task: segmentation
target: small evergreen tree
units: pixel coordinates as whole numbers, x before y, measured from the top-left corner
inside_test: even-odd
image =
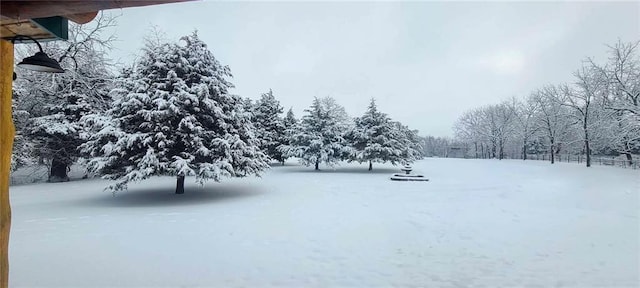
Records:
[[[254,105],[253,101],[249,98],[246,98],[242,99],[242,106],[243,110],[251,115],[253,115],[254,111]],[[252,117],[253,119],[253,116]]]
[[[283,118],[284,134],[281,140],[281,144],[278,148],[283,158],[282,164],[284,165],[284,161],[288,158],[285,152],[291,144],[291,139],[295,134],[299,132],[299,121],[295,117],[294,113],[291,107],[287,112],[287,113],[284,119]]]
[[[255,175],[268,168],[267,157],[259,149],[254,129],[250,120],[251,114],[244,110],[245,102],[241,97],[229,94],[228,89],[234,86],[227,80],[231,75],[229,68],[221,65],[195,33],[181,38],[185,45],[164,43],[158,44],[148,44],[129,80],[133,90],[114,102],[106,116],[94,115],[84,119],[95,125],[96,130],[82,149],[94,157],[89,162],[89,168],[108,179],[118,181],[107,188],[113,191],[124,189],[130,181],[140,181],[155,175],[177,176],[176,194],[183,194],[185,176],[195,176],[200,185],[210,179],[218,181],[223,177],[239,177]]]
[[[291,107],[287,112],[287,113],[283,121],[284,122],[285,130],[290,129],[291,129],[297,126],[298,122],[298,121],[295,117],[295,115]]]
[[[255,104],[253,108],[253,115],[252,120],[256,130],[257,137],[260,142],[260,148],[271,158],[279,162],[284,163],[284,158],[281,151],[277,148],[283,144],[284,140],[285,128],[282,117],[279,115],[283,113],[283,108],[273,94],[271,89],[268,93],[262,94],[260,99]]]
[[[307,166],[314,165],[315,170],[319,170],[319,164],[324,162],[331,167],[340,161],[346,159],[350,152],[348,145],[344,138],[344,133],[349,130],[348,117],[343,107],[337,104],[334,99],[330,97],[320,98],[315,97],[311,107],[305,110],[307,114],[302,117],[299,131],[292,135],[289,146],[285,148],[285,155],[289,157],[298,157],[301,163]]]
[[[396,139],[393,139],[391,120],[385,113],[378,111],[377,106],[374,99],[372,99],[364,115],[355,119],[355,127],[348,135],[348,139],[353,150],[350,161],[356,161],[360,163],[369,162],[369,170],[373,170],[373,163],[381,163],[390,162],[395,165],[404,161],[403,153],[404,149],[398,144]]]
[[[397,121],[391,121],[391,126],[392,144],[395,150],[400,151],[400,155],[401,163],[405,165],[421,159],[423,158],[423,140],[418,135],[418,131],[409,129],[408,127]]]
[[[78,148],[84,141],[82,134],[84,128],[80,118],[95,109],[87,100],[88,94],[86,91],[82,94],[74,92],[64,93],[62,97],[64,101],[48,106],[49,111],[46,115],[38,117],[32,119],[31,126],[28,131],[35,144],[35,149],[39,150],[39,156],[45,159],[51,159],[51,164],[48,181],[52,182],[67,181],[69,180],[67,173],[71,165],[78,159],[79,155]]]

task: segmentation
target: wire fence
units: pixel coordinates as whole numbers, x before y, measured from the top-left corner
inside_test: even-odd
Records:
[[[621,159],[616,157],[598,156],[591,156],[591,164],[594,165],[613,166],[625,168],[636,169],[640,169],[639,159],[635,159],[631,162],[625,159]],[[554,159],[556,162],[577,163],[586,163],[586,155],[555,155]],[[550,161],[550,154],[528,154],[527,157],[528,160],[533,160]]]

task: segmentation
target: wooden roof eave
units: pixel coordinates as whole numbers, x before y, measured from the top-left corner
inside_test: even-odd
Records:
[[[153,5],[192,1],[194,0],[152,0],[124,1],[106,0],[84,1],[53,0],[45,1],[23,0],[25,1],[6,1],[0,1],[0,13],[3,19],[9,18],[12,19],[26,19],[41,18],[55,16],[62,16],[74,22],[81,24],[87,23],[94,19],[98,12],[102,10],[147,6]]]

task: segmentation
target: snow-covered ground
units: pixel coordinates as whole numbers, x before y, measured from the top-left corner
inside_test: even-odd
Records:
[[[586,168],[576,164],[559,163],[553,166],[543,161],[434,159],[416,162],[415,169],[430,178],[431,182],[391,182],[387,177],[398,169],[379,165],[370,173],[365,165],[346,165],[316,173],[313,169],[294,165],[276,166],[261,178],[233,179],[200,187],[188,180],[186,195],[173,195],[175,180],[171,178],[156,178],[134,185],[114,197],[102,189],[107,183],[101,180],[87,180],[65,183],[12,186],[13,223],[10,247],[10,284],[15,287],[32,286],[84,287],[95,286],[157,286],[270,287],[348,286],[495,287],[499,286],[634,287],[640,286],[640,222],[640,171],[605,167]]]

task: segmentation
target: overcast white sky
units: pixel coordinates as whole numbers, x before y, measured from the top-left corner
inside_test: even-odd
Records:
[[[471,108],[516,96],[520,97],[545,84],[571,81],[571,74],[586,56],[605,59],[607,50],[605,44],[612,44],[619,38],[625,41],[640,41],[640,2],[495,3],[469,2],[319,2],[315,3],[261,2],[236,3],[211,1],[190,2],[112,11],[120,16],[115,34],[118,38],[111,56],[123,62],[131,62],[142,46],[142,39],[154,25],[165,31],[169,39],[176,39],[196,29],[219,61],[231,68],[236,89],[232,93],[256,99],[271,87],[285,109],[292,107],[299,118],[314,96],[334,96],[353,117],[363,113],[371,97],[376,99],[382,111],[426,135],[452,136],[452,125],[462,112]]]

